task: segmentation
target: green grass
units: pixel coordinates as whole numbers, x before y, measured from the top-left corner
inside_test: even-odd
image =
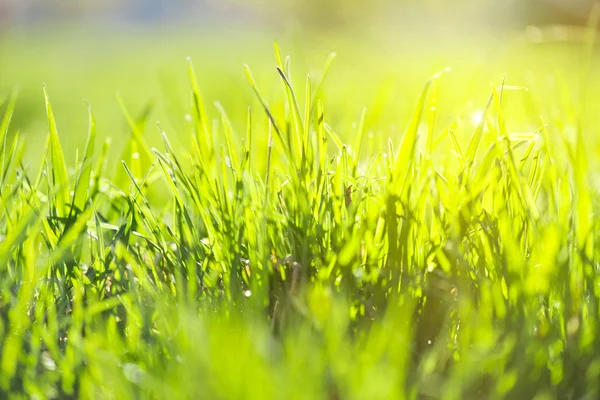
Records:
[[[15,95],[4,100],[0,137],[0,387],[3,396],[47,398],[169,398],[446,399],[479,398],[593,399],[599,397],[600,298],[597,167],[598,124],[593,110],[600,98],[590,87],[597,79],[589,65],[595,56],[589,48],[583,50],[582,67],[532,78],[540,92],[500,79],[476,92],[486,96],[465,99],[466,83],[442,68],[427,81],[408,112],[400,110],[402,130],[390,111],[398,103],[383,89],[364,112],[365,102],[349,105],[340,94],[362,84],[360,80],[335,81],[337,66],[306,78],[291,72],[291,62],[276,48],[276,68],[260,74],[246,66],[246,84],[227,86],[229,107],[209,106],[199,85],[208,81],[188,60],[187,101],[177,123],[155,125],[143,108],[132,110],[121,96],[114,100],[129,133],[115,152],[98,132],[93,105],[89,108],[89,129],[83,150],[66,153],[63,135],[52,107],[53,86],[44,89],[48,134],[37,166],[27,149],[27,137],[10,126],[11,115],[19,109]],[[555,60],[564,53],[558,46],[531,60]],[[419,75],[402,72],[406,84]]]

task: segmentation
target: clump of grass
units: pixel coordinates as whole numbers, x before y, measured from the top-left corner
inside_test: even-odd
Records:
[[[95,153],[96,123],[90,107],[88,142],[72,167],[65,162],[49,95],[45,92],[49,134],[39,172],[23,164],[24,139],[9,130],[15,99],[8,101],[0,127],[0,387],[4,395],[45,398],[462,398],[596,398],[599,394],[599,305],[597,191],[590,186],[584,136],[556,138],[546,121],[531,118],[540,128],[529,133],[513,133],[503,107],[512,97],[526,95],[522,87],[495,85],[474,133],[460,116],[446,127],[436,126],[436,110],[443,74],[435,74],[425,85],[402,137],[391,138],[385,150],[369,145],[368,109],[360,115],[348,145],[330,124],[321,97],[323,82],[308,78],[302,86],[292,82],[289,58],[283,59],[276,45],[276,78],[281,81],[283,104],[273,107],[266,102],[249,66],[245,72],[260,107],[248,109],[245,135],[235,131],[224,109],[218,104],[214,116],[204,104],[191,61],[188,65],[191,89],[189,149],[177,151],[159,126],[164,146],[151,149],[144,137],[145,117],[134,119],[119,98],[131,135],[116,176],[107,175],[108,141],[99,155]]]

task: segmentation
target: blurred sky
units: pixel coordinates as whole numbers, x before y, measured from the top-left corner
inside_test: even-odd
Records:
[[[137,23],[154,24],[186,22],[200,24],[205,23],[236,24],[241,23],[256,24],[260,26],[280,25],[313,29],[333,29],[356,28],[368,25],[372,26],[397,27],[401,24],[418,26],[429,25],[482,28],[491,27],[495,29],[532,24],[562,23],[571,24],[584,24],[594,0],[369,0],[156,0],[0,0],[0,22],[5,29],[15,25],[37,24],[41,22],[131,24]]]

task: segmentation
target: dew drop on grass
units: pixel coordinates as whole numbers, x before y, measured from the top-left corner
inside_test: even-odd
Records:
[[[355,270],[354,268],[353,275],[358,279],[362,279],[364,272],[362,268],[356,268]]]
[[[123,367],[123,372],[127,380],[133,383],[138,384],[140,383],[142,379],[145,374],[145,371],[135,364],[131,363],[126,363]]]
[[[42,364],[47,370],[54,371],[57,369],[57,365],[48,352],[42,352],[41,359]]]
[[[247,298],[251,296],[252,294],[250,290],[245,290],[243,293],[246,298],[247,296]]]

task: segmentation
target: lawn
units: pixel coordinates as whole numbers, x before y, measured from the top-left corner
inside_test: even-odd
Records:
[[[600,142],[598,54],[592,28],[582,40],[532,42],[523,35],[463,40],[460,47],[425,39],[419,45],[390,36],[381,42],[322,39],[282,40],[282,49],[264,36],[238,32],[217,41],[187,32],[101,41],[62,30],[5,36],[0,44],[0,118],[0,393],[10,398],[403,399],[594,399],[600,397],[600,275],[598,156]]]

